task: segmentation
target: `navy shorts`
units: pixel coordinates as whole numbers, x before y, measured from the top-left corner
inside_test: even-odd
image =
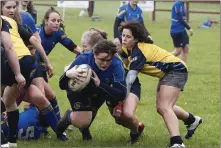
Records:
[[[35,74],[33,79],[36,78],[41,77],[47,82],[48,82],[48,78],[46,70],[46,67],[44,65],[40,65],[38,62],[38,66],[37,66]]]
[[[139,81],[138,77],[137,77],[131,87],[130,93],[132,93],[138,97],[140,100],[141,90],[141,85]]]
[[[37,65],[37,62],[34,56],[29,55],[27,56],[22,57],[24,58],[19,59],[20,69],[21,69],[21,73],[24,77],[26,80],[26,88],[30,86],[32,80],[35,74],[36,69]],[[15,83],[17,83],[15,79],[15,76],[9,65],[9,64],[7,61],[1,64],[5,64],[4,67],[3,73],[1,73],[1,82],[2,84],[7,86],[11,86]]]
[[[92,111],[92,108],[100,108],[105,101],[106,98],[100,94],[98,90],[97,90],[95,85],[91,80],[87,87],[82,90],[83,91],[78,92],[74,92],[70,90],[67,90],[67,96],[73,111]]]
[[[174,47],[177,48],[181,48],[179,47],[185,48],[186,45],[189,44],[189,37],[186,31],[182,32],[176,33],[172,33],[170,34],[173,40]]]

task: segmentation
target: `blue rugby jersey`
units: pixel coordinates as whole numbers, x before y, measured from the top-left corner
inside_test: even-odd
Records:
[[[30,105],[30,107],[25,111],[19,114],[19,118],[18,129],[17,133],[18,139],[31,140],[36,140],[40,138],[41,134],[43,134],[46,130],[47,129],[39,125],[39,113],[37,109],[32,105]],[[4,133],[5,137],[7,137],[8,131],[7,119],[4,119],[2,115],[1,118],[1,129]]]
[[[68,38],[64,31],[63,32],[60,28],[57,32],[53,32],[51,35],[47,35],[45,32],[43,25],[39,25],[41,26],[37,26],[37,30],[38,29],[41,40],[42,45],[45,51],[46,55],[49,55],[52,50],[53,50],[55,46],[58,42],[60,43],[68,49],[68,50],[72,51],[78,46],[69,38]],[[39,54],[38,53],[37,51],[36,53],[38,60],[38,61],[43,62],[43,61]]]
[[[100,84],[98,87],[104,94],[108,96],[114,100],[123,100],[126,96],[126,89],[125,74],[124,67],[122,62],[119,58],[115,56],[113,57],[111,65],[104,71],[100,70],[95,63],[94,55],[93,52],[85,52],[85,53],[78,55],[74,60],[69,68],[70,69],[76,65],[87,64],[91,67],[91,68],[97,75],[100,80]],[[68,90],[68,82],[69,78],[66,77],[66,73],[64,73],[61,77],[59,83],[61,89],[64,90]]]
[[[190,28],[188,24],[186,22],[186,10],[184,4],[185,3],[180,0],[175,0],[177,1],[173,4],[171,12],[171,24],[170,33],[176,33],[183,32],[185,29],[186,27],[189,31]]]
[[[33,33],[37,32],[37,29],[36,29],[34,20],[31,15],[27,12],[21,12],[20,15],[21,13],[22,22],[21,20],[21,25],[25,27],[25,30],[26,28],[29,32]]]

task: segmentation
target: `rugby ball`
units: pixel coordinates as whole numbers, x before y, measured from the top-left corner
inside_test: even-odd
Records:
[[[91,79],[92,71],[89,65],[87,64],[80,64],[82,65],[77,65],[74,67],[73,68],[75,69],[69,69],[71,70],[75,70],[79,72],[85,71],[82,74],[83,77],[86,77],[80,80],[82,81],[80,81],[76,79],[71,79],[68,81],[68,85],[69,89],[75,92],[81,91],[83,89],[87,86]]]

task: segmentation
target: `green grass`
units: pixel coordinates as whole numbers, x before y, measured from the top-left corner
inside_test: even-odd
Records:
[[[188,58],[189,78],[184,91],[181,95],[177,103],[179,105],[188,111],[192,112],[202,117],[204,122],[191,140],[184,140],[185,146],[196,147],[219,147],[220,131],[219,121],[220,117],[220,108],[219,103],[220,93],[220,63],[220,25],[215,25],[210,29],[196,29],[202,22],[209,17],[219,20],[220,16],[216,15],[198,14],[190,14],[190,24],[194,30],[194,36],[190,37],[190,53]],[[71,140],[67,143],[63,143],[56,140],[55,135],[51,130],[52,140],[44,139],[37,141],[19,141],[19,147],[114,147],[121,147],[126,146],[126,142],[129,138],[129,131],[121,126],[117,125],[109,114],[106,105],[103,105],[91,127],[93,138],[93,142],[83,142],[79,131],[75,127],[73,132],[67,132],[68,136]],[[157,113],[155,107],[155,94],[157,82],[157,78],[152,78],[148,76],[140,75],[139,77],[142,83],[142,96],[137,109],[137,118],[146,125],[144,138],[135,146],[156,147],[163,147],[169,143],[168,133],[162,119]],[[92,22],[90,18],[78,16],[80,9],[66,9],[65,21],[67,34],[80,46],[80,42],[81,34],[90,27],[95,27],[100,28],[108,32],[109,39],[113,39],[113,24],[119,5],[118,1],[109,2],[97,1],[95,4],[95,15],[101,16],[101,22]],[[56,74],[49,81],[50,85],[56,93],[62,113],[63,114],[67,108],[70,108],[65,92],[60,90],[58,86],[58,81],[63,72],[64,66],[70,63],[73,59],[75,55],[71,53],[62,46],[58,44],[49,57],[53,65]],[[144,16],[145,24],[152,36],[156,44],[169,51],[173,49],[172,39],[169,34],[170,22],[170,12],[157,12],[156,21],[154,22],[151,21],[151,13],[144,12]],[[205,4],[203,5],[194,4],[190,7],[199,10],[211,10],[220,11],[220,5]],[[36,6],[38,13],[38,21],[39,23],[48,7],[44,7]],[[171,8],[170,3],[158,3],[157,7],[162,8]],[[186,130],[184,124],[180,121],[180,132],[183,137]],[[62,14],[62,9],[58,9]],[[57,3],[50,1],[50,3]]]

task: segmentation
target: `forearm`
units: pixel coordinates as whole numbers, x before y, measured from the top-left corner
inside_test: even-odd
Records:
[[[129,72],[127,74],[126,78],[127,90],[127,94],[129,94],[132,86],[134,82],[137,77],[138,73],[138,71],[134,70],[129,70]]]
[[[114,38],[117,38],[118,36],[118,28],[120,25],[121,20],[117,17],[116,18],[114,24],[114,29],[113,27],[114,31]]]
[[[30,42],[38,52],[41,57],[46,64],[50,63],[49,62],[48,58],[40,42],[35,36],[31,36],[31,38],[29,40]]]
[[[100,83],[100,85],[98,87],[102,94],[104,94],[104,96],[109,96],[106,98],[112,99],[109,101],[113,101],[116,102],[124,100],[126,96],[126,85],[122,82],[118,82],[114,84],[113,87],[109,86],[109,85],[104,83]]]
[[[5,50],[5,53],[7,57],[9,65],[10,65],[11,69],[16,77],[17,75],[21,74],[20,69],[19,61],[17,56],[15,52],[14,53],[13,48],[9,47],[10,48],[12,49],[9,49]]]
[[[189,31],[191,29],[189,25],[187,23],[183,18],[181,13],[176,14],[178,15],[178,19],[180,23],[184,25],[186,29],[187,28]]]
[[[14,74],[16,75],[20,74],[20,67],[19,63],[18,58],[14,50],[14,49],[10,36],[7,32],[1,32],[2,39],[2,43],[3,43],[5,49],[5,53],[7,57],[9,64]]]

